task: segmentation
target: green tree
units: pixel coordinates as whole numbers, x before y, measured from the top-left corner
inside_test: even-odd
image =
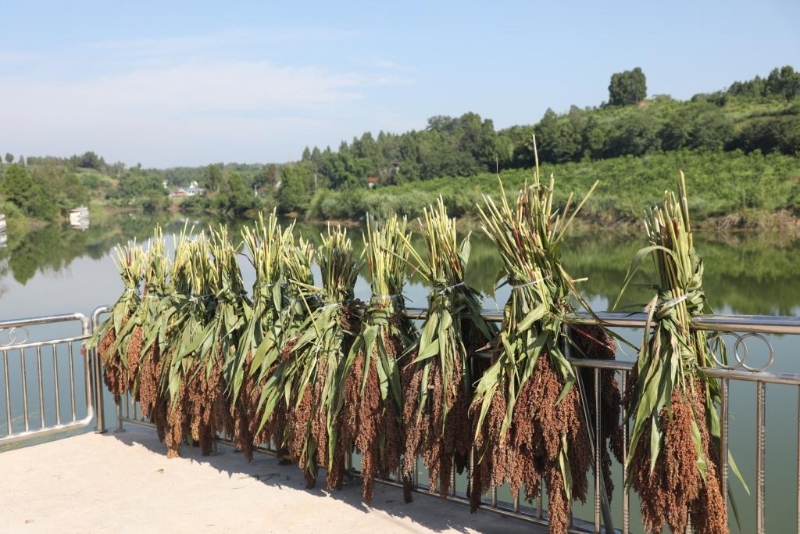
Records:
[[[81,168],[93,169],[98,170],[105,166],[104,160],[92,151],[88,151],[82,155],[77,157],[77,166]]]
[[[649,152],[660,150],[661,146],[661,141],[659,137],[661,126],[656,115],[648,110],[634,109],[614,125],[615,127],[609,139],[605,157],[615,157],[628,155],[639,156]]]
[[[163,180],[160,174],[150,171],[141,171],[138,167],[134,167],[125,172],[119,180],[119,188],[118,192],[120,197],[128,199],[156,199],[162,197],[166,198],[168,194],[166,189],[163,186]],[[155,205],[160,203],[154,200]]]
[[[567,116],[558,117],[552,109],[548,108],[542,119],[537,126],[537,141],[540,151],[540,156],[544,162],[560,163],[570,161],[578,154],[581,143],[581,136]]]
[[[280,178],[280,174],[276,165],[270,163],[266,168],[259,171],[253,176],[253,185],[254,189],[260,196],[262,195],[261,190],[266,187],[271,186],[270,190],[274,189],[274,187],[278,182]]]
[[[12,153],[7,152],[5,155],[5,160],[7,164],[12,164],[14,161],[14,157]]]
[[[305,212],[309,205],[312,194],[312,175],[304,164],[294,164],[292,165],[284,165],[281,169],[281,185],[277,197],[279,209],[282,213],[300,213]]]
[[[207,189],[211,192],[219,192],[223,179],[222,164],[209,164],[204,170],[202,180],[203,187]]]
[[[647,94],[646,78],[640,67],[636,67],[635,69],[613,74],[611,80],[609,87],[609,105],[618,106],[634,105],[646,98]]]
[[[235,171],[228,174],[227,178],[216,201],[218,209],[226,212],[235,216],[239,216],[243,214],[247,211],[256,207],[258,203],[257,199],[246,183],[243,174]]]
[[[52,219],[55,215],[56,209],[51,199],[47,197],[42,187],[31,176],[27,168],[19,164],[10,164],[5,170],[3,181],[0,185],[7,200],[17,206],[23,214],[32,217],[44,219]]]

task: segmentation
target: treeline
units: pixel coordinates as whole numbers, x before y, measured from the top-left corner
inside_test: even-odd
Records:
[[[536,152],[542,165],[567,165],[555,172],[562,180],[577,172],[588,182],[590,176],[603,179],[603,187],[624,183],[647,192],[658,176],[637,170],[646,160],[666,162],[690,159],[692,164],[681,167],[692,175],[709,162],[717,174],[707,180],[721,196],[707,195],[707,216],[758,210],[777,203],[780,209],[794,210],[791,184],[783,183],[797,175],[796,170],[775,171],[780,201],[760,201],[762,193],[743,193],[753,187],[742,182],[763,166],[765,156],[794,156],[800,153],[800,74],[790,66],[774,69],[767,77],[732,83],[729,88],[679,101],[662,94],[647,99],[646,75],[638,68],[612,75],[608,101],[590,109],[573,106],[564,114],[548,109],[538,123],[496,130],[492,121],[470,111],[459,117],[436,116],[429,119],[425,129],[400,134],[367,132],[336,149],[306,148],[297,162],[282,165],[218,163],[200,167],[182,167],[160,170],[107,162],[92,151],[66,158],[18,156],[6,153],[4,166],[0,162],[0,210],[52,221],[88,199],[122,207],[140,207],[149,212],[170,208],[169,192],[196,183],[204,194],[180,199],[176,204],[185,212],[210,212],[238,218],[277,206],[282,213],[313,218],[361,218],[366,211],[378,210],[417,213],[419,205],[427,205],[429,195],[420,193],[425,185],[448,176],[435,187],[446,194],[452,214],[467,214],[474,209],[475,185],[498,173],[512,182],[533,166]],[[629,218],[646,199],[641,198],[612,202],[608,212]],[[671,180],[676,170],[672,163],[661,168]],[[731,164],[717,154],[731,154]],[[635,164],[629,158],[643,159]]]
[[[337,151],[305,148],[299,164],[302,171],[316,176],[317,184],[334,190],[357,186],[402,184],[445,176],[466,177],[482,173],[532,167],[534,163],[533,136],[537,138],[539,160],[546,163],[561,163],[599,160],[681,150],[713,150],[793,154],[800,152],[800,74],[790,66],[772,70],[768,77],[733,83],[728,89],[709,94],[697,94],[688,101],[678,101],[666,95],[658,95],[646,101],[646,77],[640,69],[614,74],[609,85],[609,102],[593,108],[572,107],[561,115],[549,108],[538,123],[496,130],[492,121],[472,112],[456,117],[437,116],[430,118],[425,130],[396,134],[381,132],[375,137],[369,132],[340,145]]]
[[[0,212],[5,213],[9,220],[9,225],[14,219],[23,217],[47,221],[53,221],[67,217],[69,210],[85,203],[88,199],[88,193],[77,174],[64,168],[50,165],[41,165],[29,166],[18,162],[0,166]]]

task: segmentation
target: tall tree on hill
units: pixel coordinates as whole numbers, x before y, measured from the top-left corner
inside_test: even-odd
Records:
[[[634,105],[645,99],[647,95],[646,78],[641,68],[637,67],[635,69],[613,74],[611,80],[609,87],[609,105],[616,106]]]
[[[221,164],[210,164],[203,170],[203,187],[213,192],[218,192],[222,184],[223,176]]]

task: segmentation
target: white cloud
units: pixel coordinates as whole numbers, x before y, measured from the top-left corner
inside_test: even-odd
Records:
[[[91,149],[108,159],[153,166],[201,164],[211,161],[279,161],[296,158],[305,146],[319,139],[339,141],[361,132],[353,123],[362,108],[370,105],[378,88],[411,83],[408,70],[388,63],[357,68],[279,64],[274,61],[248,58],[237,52],[246,49],[251,57],[254,44],[285,40],[332,39],[347,35],[336,31],[312,30],[262,34],[246,30],[203,36],[85,43],[71,50],[36,57],[8,54],[0,57],[0,61],[26,57],[32,60],[25,71],[0,70],[0,147],[29,155],[67,155]]]
[[[205,35],[174,37],[95,41],[86,42],[78,47],[82,50],[107,53],[123,57],[139,57],[160,56],[185,57],[189,54],[204,52],[215,52],[241,46],[249,48],[279,43],[284,44],[293,42],[306,44],[314,42],[358,38],[360,33],[333,29],[311,28],[288,28],[259,30],[243,29],[213,32]]]
[[[415,67],[400,64],[396,62],[382,58],[376,57],[362,57],[360,58],[354,58],[350,60],[352,64],[357,66],[388,70],[413,73],[420,71]]]
[[[205,113],[235,110],[273,110],[288,107],[301,107],[311,104],[363,98],[360,89],[368,86],[397,82],[384,76],[372,78],[355,73],[336,73],[314,68],[281,67],[264,62],[249,62],[239,61],[194,64],[146,69],[85,80],[66,81],[33,80],[16,77],[1,77],[0,99],[27,115],[45,109],[57,114],[70,113],[87,114],[91,109],[103,113],[138,114],[144,112],[176,113],[201,112]]]
[[[36,56],[32,54],[21,53],[11,52],[4,52],[0,51],[0,64],[7,63],[18,63],[30,61],[35,60]]]

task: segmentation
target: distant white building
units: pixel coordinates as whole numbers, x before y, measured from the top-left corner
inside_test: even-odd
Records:
[[[168,195],[172,198],[178,198],[192,196],[201,196],[205,194],[205,189],[198,187],[198,182],[194,181],[191,181],[189,186],[185,188],[179,188],[173,192]]]

